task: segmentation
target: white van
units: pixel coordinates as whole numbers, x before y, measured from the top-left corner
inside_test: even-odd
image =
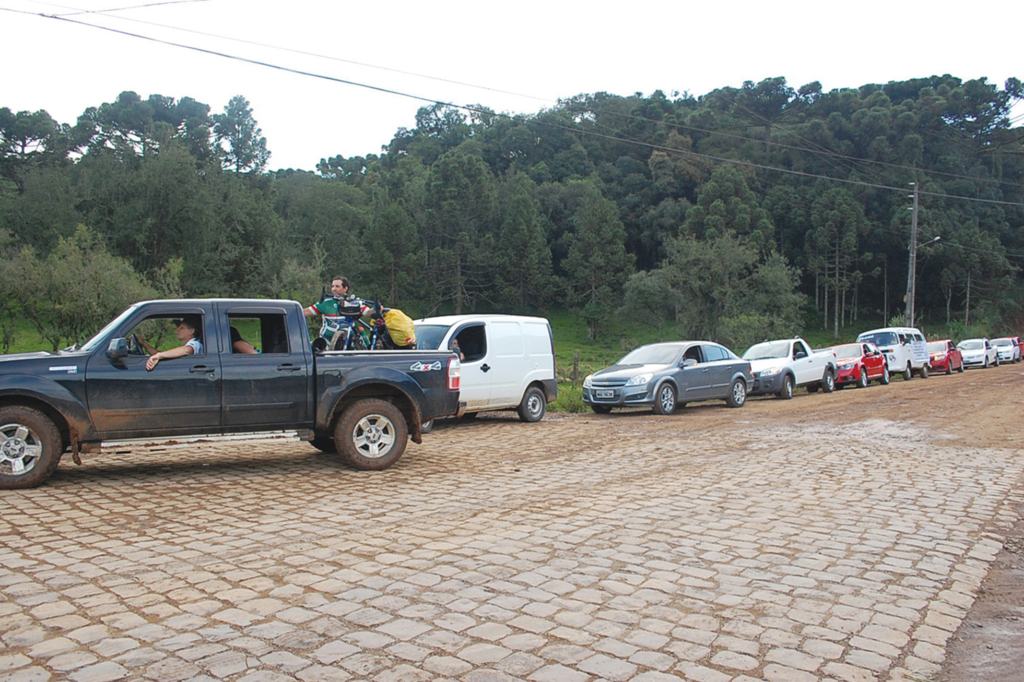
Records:
[[[506,315],[472,314],[426,318],[414,321],[418,349],[450,349],[455,343],[462,359],[459,416],[472,416],[481,411],[516,409],[521,420],[534,423],[545,417],[546,404],[557,399],[553,335],[548,321],[544,318]]]
[[[890,374],[894,375],[902,373],[905,380],[910,380],[915,373],[922,378],[927,378],[929,374],[929,355],[925,337],[919,329],[908,327],[887,327],[864,332],[858,335],[857,342],[872,342],[885,354]]]

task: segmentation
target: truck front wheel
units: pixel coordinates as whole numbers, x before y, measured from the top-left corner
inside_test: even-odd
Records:
[[[58,465],[63,450],[61,437],[54,423],[45,415],[34,409],[17,406],[0,408],[0,489],[28,488],[38,486],[49,478]]]
[[[408,438],[408,430],[403,414],[391,403],[377,399],[366,399],[354,403],[344,411],[335,428],[334,438],[338,453],[348,465],[358,470],[383,470],[397,462],[405,450]]]

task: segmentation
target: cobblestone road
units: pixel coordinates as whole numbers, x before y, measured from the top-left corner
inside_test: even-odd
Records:
[[[983,403],[987,383],[970,374],[825,395],[799,395],[791,402],[752,400],[741,411],[714,404],[687,407],[669,418],[638,414],[558,417],[528,426],[505,416],[437,427],[391,471],[353,472],[305,444],[261,442],[103,456],[78,467],[65,461],[49,484],[36,490],[0,492],[0,681],[211,680],[527,680],[538,682],[694,680],[704,682],[839,680],[926,680],[939,670],[948,640],[969,608],[1019,504],[1024,452],[904,417],[931,400]],[[1020,384],[1020,371],[1006,368],[1005,381]]]

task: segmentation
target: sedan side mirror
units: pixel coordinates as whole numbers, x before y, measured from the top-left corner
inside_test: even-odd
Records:
[[[113,361],[120,361],[128,355],[128,346],[126,338],[115,338],[110,340],[106,354],[109,359]]]
[[[696,366],[699,362],[695,359],[691,358],[687,358],[683,360],[682,367],[685,368]]]

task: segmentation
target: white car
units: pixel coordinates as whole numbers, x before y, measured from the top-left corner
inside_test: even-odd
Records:
[[[544,318],[494,314],[467,314],[426,318],[414,321],[418,349],[450,349],[459,354],[461,361],[460,404],[458,416],[471,417],[482,411],[516,409],[523,422],[538,422],[545,416],[547,403],[554,401],[557,397],[553,335],[548,321]]]
[[[925,338],[920,329],[909,327],[887,327],[863,332],[857,336],[857,341],[874,343],[886,356],[890,374],[895,375],[902,373],[904,380],[910,380],[915,374],[926,379],[929,374],[929,355]]]
[[[1021,361],[1021,350],[1015,338],[1010,337],[995,338],[990,342],[996,349],[1000,363],[1002,362],[1015,363]]]
[[[977,367],[986,368],[999,365],[999,357],[995,346],[993,346],[988,338],[976,338],[963,340],[956,346],[961,350],[964,368]]]

